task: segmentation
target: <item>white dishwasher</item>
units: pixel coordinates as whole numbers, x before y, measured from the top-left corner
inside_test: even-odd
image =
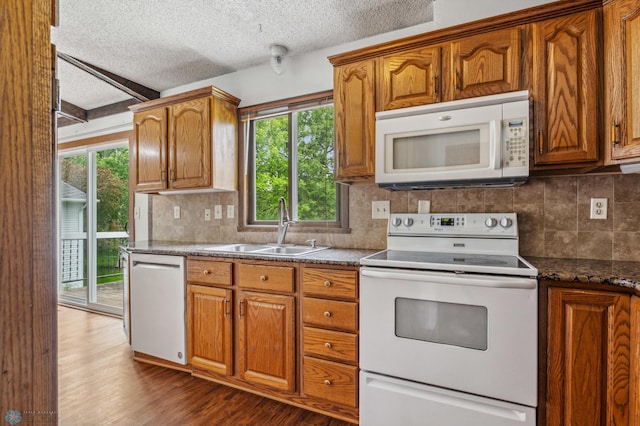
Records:
[[[132,253],[130,257],[130,294],[131,344],[134,351],[171,361],[180,364],[186,365],[187,361],[186,350],[186,322],[185,305],[186,301],[185,278],[185,258],[181,256],[159,255]]]

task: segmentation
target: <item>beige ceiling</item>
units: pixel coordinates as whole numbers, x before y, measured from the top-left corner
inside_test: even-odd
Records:
[[[275,43],[288,47],[290,56],[297,55],[432,21],[433,17],[432,0],[182,0],[109,0],[105,1],[59,0],[60,26],[52,30],[52,38],[59,51],[160,92],[171,88],[269,62],[269,47]],[[69,64],[59,60],[59,75],[62,99],[87,110],[129,99],[128,95]]]

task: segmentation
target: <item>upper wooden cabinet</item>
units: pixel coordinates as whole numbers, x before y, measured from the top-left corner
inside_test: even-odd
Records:
[[[373,182],[375,171],[375,93],[374,89],[375,67],[375,60],[370,60],[334,68],[334,100],[335,122],[336,168],[335,179],[340,182]]]
[[[454,100],[496,94],[519,90],[521,86],[521,27],[515,27],[474,36],[462,38],[444,47],[442,72],[443,78],[443,100]]]
[[[379,100],[378,110],[388,110],[419,105],[435,103],[441,101],[440,80],[441,76],[440,65],[441,47],[427,47],[413,50],[408,52],[383,56],[379,61],[378,85],[377,90]]]
[[[640,160],[640,3],[636,0],[614,0],[604,5],[605,77],[605,161],[609,164],[614,164]]]
[[[600,12],[596,9],[532,24],[532,44],[533,66],[531,93],[534,101],[534,133],[532,142],[535,166],[578,167],[587,163],[596,163],[599,159],[601,111],[598,57],[600,38]]]
[[[130,107],[134,114],[134,137],[131,143],[131,154],[132,176],[137,192],[152,192],[178,190],[237,190],[236,163],[237,141],[237,113],[238,99],[213,87],[206,87],[191,92],[146,102]]]

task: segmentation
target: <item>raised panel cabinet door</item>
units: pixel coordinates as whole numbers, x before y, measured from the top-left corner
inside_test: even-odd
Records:
[[[636,0],[615,0],[604,5],[605,75],[605,143],[606,160],[609,164],[622,163],[628,161],[637,161],[640,156],[640,3]]]
[[[598,9],[532,24],[533,42],[533,71],[532,92],[534,100],[534,153],[535,165],[562,165],[581,164],[598,161],[599,157],[600,130],[598,125],[601,121],[598,60],[600,24]]]
[[[336,165],[336,181],[343,182],[351,182],[358,181],[373,182],[375,171],[375,103],[374,80],[375,64],[374,60],[334,67],[334,94]]]
[[[167,110],[162,107],[134,114],[134,137],[131,142],[131,161],[133,169],[135,184],[135,190],[141,192],[162,190],[167,188]]]
[[[249,382],[277,389],[283,391],[291,392],[295,390],[295,305],[293,296],[286,296],[240,291],[238,295],[238,309],[237,313],[238,323],[238,366],[240,377]]]
[[[519,90],[522,80],[520,63],[521,59],[520,27],[516,27],[465,38],[451,43],[449,47],[450,52],[446,57],[450,58],[443,66],[443,88],[446,92],[443,100],[452,100],[496,94]]]
[[[400,54],[389,55],[381,58],[382,71],[378,74],[381,103],[379,110],[386,110],[434,103],[440,101],[440,47],[427,47]]]
[[[629,423],[630,296],[616,293],[559,288],[550,288],[548,295],[547,399],[546,403],[547,425],[625,425]]]
[[[630,411],[630,425],[640,425],[640,297],[636,296],[631,296],[631,335],[630,390],[630,399],[629,403]]]
[[[169,187],[173,189],[184,189],[205,188],[211,186],[211,174],[212,146],[211,107],[211,97],[205,97],[172,105],[169,109]]]
[[[233,321],[232,308],[232,290],[189,284],[187,290],[187,323],[188,355],[189,363],[194,367],[225,375],[233,375],[233,344],[232,325]]]

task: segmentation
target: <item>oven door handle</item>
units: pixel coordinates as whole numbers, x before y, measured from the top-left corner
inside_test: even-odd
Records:
[[[445,276],[425,274],[417,274],[383,271],[367,269],[361,269],[361,275],[365,277],[425,282],[437,284],[449,284],[473,286],[497,288],[524,289],[535,289],[537,285],[536,279],[515,278],[493,277],[483,277],[481,278],[468,275],[449,277]]]

